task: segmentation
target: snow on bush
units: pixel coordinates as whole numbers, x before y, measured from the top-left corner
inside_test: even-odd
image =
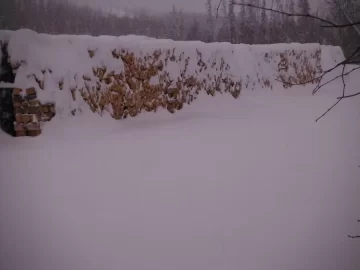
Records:
[[[21,88],[35,87],[40,101],[57,103],[57,115],[74,114],[86,107],[100,114],[107,112],[117,119],[135,116],[142,111],[156,111],[158,107],[163,107],[172,113],[195,100],[200,91],[206,91],[210,96],[219,93],[229,93],[236,99],[243,89],[287,87],[285,82],[300,83],[316,78],[325,67],[322,61],[323,47],[327,54],[337,49],[337,59],[332,59],[324,64],[329,65],[344,58],[340,48],[326,47],[316,44],[234,45],[227,43],[217,43],[207,44],[195,41],[187,42],[163,40],[137,36],[124,36],[118,37],[102,36],[98,37],[61,35],[55,36],[41,34],[25,29],[0,34],[0,38],[5,35],[9,41],[8,51],[11,65],[16,75],[15,84]]]

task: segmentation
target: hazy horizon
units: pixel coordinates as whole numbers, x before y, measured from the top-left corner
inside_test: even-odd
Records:
[[[94,7],[101,7],[107,9],[111,8],[120,10],[124,11],[128,10],[145,9],[151,11],[166,12],[170,12],[172,8],[172,5],[174,5],[179,9],[181,9],[187,12],[204,12],[206,0],[150,0],[152,1],[146,0],[69,0],[82,4],[86,4],[90,5]],[[322,0],[311,0],[310,3],[314,9],[323,7],[320,4],[324,1]],[[215,7],[220,0],[213,0],[213,4]],[[266,0],[267,3],[270,3],[274,0]]]

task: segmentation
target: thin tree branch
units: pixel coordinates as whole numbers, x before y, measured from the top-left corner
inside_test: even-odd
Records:
[[[344,78],[344,76],[349,74],[359,68],[355,68],[349,72],[345,74],[344,71],[345,68],[348,63],[360,50],[360,45],[350,56],[343,61],[334,66],[334,67],[327,70],[320,76],[320,80],[327,74],[331,72],[340,66],[343,65],[343,71],[341,75],[336,77],[337,78],[342,77],[343,80]],[[323,85],[319,87],[319,83],[318,86],[314,89],[313,94],[314,94],[319,91],[319,90]],[[327,84],[326,82],[324,85]]]
[[[354,97],[360,95],[360,92],[357,92],[357,93],[349,95],[342,97],[338,97],[337,99],[349,98]]]
[[[353,68],[353,69],[343,74],[339,75],[332,79],[320,85],[318,83],[318,86],[314,89],[313,94],[315,94],[319,89],[328,84],[343,76],[347,76],[348,75],[354,71],[358,69],[360,69],[360,67],[356,67],[358,68]],[[345,95],[344,99],[346,97]]]
[[[344,73],[346,65],[344,65],[342,71],[342,76],[341,74],[343,85],[343,92],[342,97],[335,102],[328,110],[319,117],[316,119],[316,123],[317,122],[326,115],[335,107],[339,104],[340,101],[344,98],[345,94],[346,85],[345,82],[344,77]]]
[[[356,236],[354,236],[348,235],[348,237],[353,239],[360,238],[360,235]],[[360,220],[357,221],[360,222]],[[360,166],[359,165],[359,167],[360,167]]]
[[[360,21],[357,22],[344,24],[337,25],[339,24],[333,25],[325,25],[319,27],[328,28],[343,28],[350,27],[358,25],[360,25]]]
[[[327,24],[329,24],[321,27],[336,28],[341,28],[350,27],[356,25],[360,25],[360,20],[359,22],[344,24],[337,24],[328,20],[319,17],[308,13],[291,13],[270,8],[263,7],[252,4],[244,3],[239,3],[234,0],[230,1],[235,5],[243,6],[260,9],[277,13],[290,17],[300,17],[311,18],[322,22]],[[220,0],[219,7],[220,3],[224,0]]]
[[[221,5],[223,1],[224,0],[220,0],[217,7],[216,12],[216,20],[218,18],[219,14],[219,10]]]

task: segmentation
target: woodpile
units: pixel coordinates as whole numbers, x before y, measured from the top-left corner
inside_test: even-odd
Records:
[[[13,104],[14,108],[15,118],[14,128],[17,136],[37,136],[41,134],[41,129],[40,122],[44,122],[49,121],[55,116],[55,103],[50,103],[42,104],[37,98],[36,91],[34,87],[25,89],[23,96],[23,89],[15,88],[13,90]]]

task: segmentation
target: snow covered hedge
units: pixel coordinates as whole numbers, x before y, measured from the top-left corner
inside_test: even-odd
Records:
[[[200,91],[205,91],[212,96],[217,93],[228,93],[237,98],[243,89],[250,89],[288,87],[278,81],[289,81],[297,83],[313,79],[324,69],[343,59],[341,48],[322,46],[315,44],[236,45],[226,43],[207,44],[200,42],[183,42],[168,40],[159,40],[142,36],[100,37],[39,34],[30,30],[23,29],[14,32],[0,31],[0,40],[8,45],[9,61],[16,75],[15,86],[22,88],[35,87],[40,102],[56,102],[57,115],[75,114],[87,107],[100,114],[107,113],[118,119],[136,115],[143,110],[154,111],[159,107],[167,108],[171,112],[181,109],[184,103],[190,104],[196,98]],[[322,61],[325,53],[327,62]]]

